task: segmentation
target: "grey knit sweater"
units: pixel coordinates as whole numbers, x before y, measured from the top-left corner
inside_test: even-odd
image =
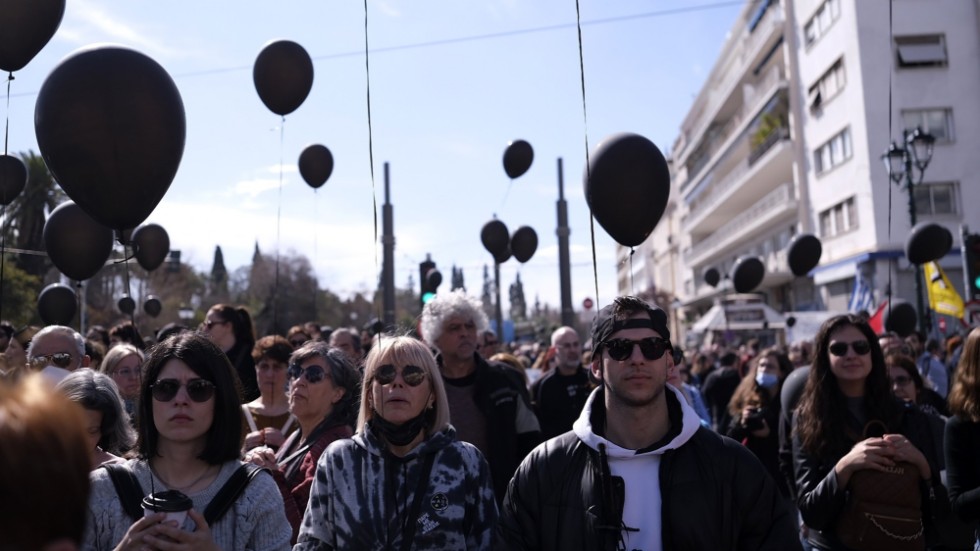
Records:
[[[291,528],[286,518],[281,496],[273,478],[266,473],[260,473],[251,482],[224,516],[210,528],[215,542],[222,550],[286,551],[290,549]],[[91,473],[92,491],[89,503],[88,519],[82,550],[112,550],[122,539],[133,522],[123,509],[109,475],[105,469],[97,469]],[[193,500],[195,510],[202,513],[207,505],[241,463],[237,461],[231,461],[224,464],[214,482],[205,490],[189,496]],[[150,493],[152,473],[145,462],[131,459],[126,464],[136,475],[146,494]],[[158,490],[167,489],[158,478],[153,477],[152,487]]]

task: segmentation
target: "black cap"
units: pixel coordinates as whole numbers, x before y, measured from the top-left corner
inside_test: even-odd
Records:
[[[663,339],[670,340],[670,332],[668,328],[666,313],[657,306],[653,306],[639,298],[631,296],[617,297],[612,303],[599,310],[592,323],[591,334],[593,346],[596,350],[600,349],[602,344],[614,333],[622,329],[638,327],[646,327],[658,332]],[[642,319],[615,319],[614,314],[616,310],[623,311],[647,312],[649,316],[649,321]]]

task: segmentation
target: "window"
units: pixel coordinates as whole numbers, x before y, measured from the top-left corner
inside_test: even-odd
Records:
[[[895,36],[895,42],[898,67],[903,68],[928,67],[945,67],[947,63],[947,55],[944,35],[939,34],[935,35]]]
[[[841,164],[852,157],[852,146],[849,128],[845,128],[842,132],[838,134],[822,145],[814,151],[814,158],[815,170],[817,174],[823,173]]]
[[[958,213],[957,186],[956,182],[942,182],[921,184],[914,187],[914,199],[917,215],[954,215]]]
[[[951,142],[954,138],[952,116],[952,109],[936,108],[938,109],[931,109],[903,110],[902,115],[904,127],[909,130],[913,130],[918,126],[936,138],[936,142]]]
[[[843,64],[843,59],[839,58],[809,89],[809,102],[811,110],[815,110],[834,97],[843,89],[846,82],[846,77]]]
[[[804,35],[806,47],[809,47],[821,37],[826,34],[829,29],[840,16],[840,0],[825,0],[818,8],[814,15],[808,20],[804,26]]]
[[[855,198],[851,197],[842,202],[835,205],[819,214],[820,230],[821,236],[826,237],[830,237],[856,229],[858,226],[858,221],[856,207]]]

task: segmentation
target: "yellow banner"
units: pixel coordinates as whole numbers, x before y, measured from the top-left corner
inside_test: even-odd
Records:
[[[952,316],[958,318],[964,318],[964,302],[950,282],[946,275],[936,262],[929,262],[923,265],[927,285],[930,308],[938,313]]]

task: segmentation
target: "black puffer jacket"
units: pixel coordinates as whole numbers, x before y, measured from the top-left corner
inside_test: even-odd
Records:
[[[739,443],[699,426],[679,447],[663,451],[658,474],[660,487],[662,548],[666,550],[800,550],[795,520],[771,478],[755,457]],[[577,421],[575,430],[552,439],[537,447],[521,465],[510,484],[498,525],[497,549],[572,550],[594,550],[617,549],[621,525],[609,526],[606,513],[610,507],[622,507],[622,496],[612,503],[602,497],[610,495],[609,478],[603,475],[604,457],[576,434],[580,428]],[[681,404],[674,392],[667,392],[672,429],[676,429],[689,407]],[[594,392],[582,414],[593,420],[604,416],[601,388]],[[697,415],[691,410],[690,415],[697,424]]]

